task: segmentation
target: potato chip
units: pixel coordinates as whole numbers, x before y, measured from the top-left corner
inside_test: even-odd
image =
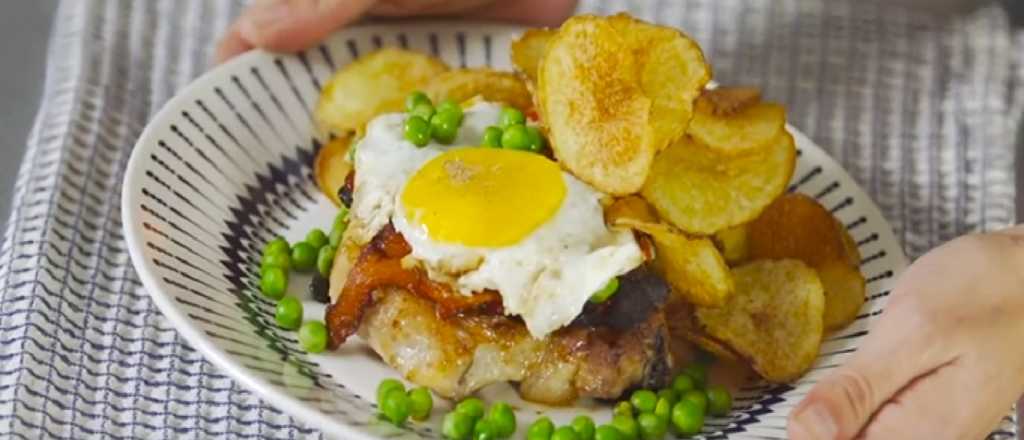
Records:
[[[640,68],[633,54],[632,47],[606,20],[591,15],[569,18],[549,43],[539,68],[537,89],[541,115],[548,128],[550,145],[561,164],[576,176],[603,192],[614,195],[624,195],[636,192],[647,178],[657,147],[649,137],[651,102],[640,86]]]
[[[738,154],[757,152],[769,146],[785,129],[785,109],[781,105],[769,103],[757,103],[738,110],[734,110],[728,115],[721,114],[720,107],[733,105],[728,103],[713,104],[711,99],[706,95],[698,99],[687,133],[698,142],[723,153]]]
[[[610,205],[604,209],[605,219],[606,223],[610,225],[619,225],[621,221],[630,221],[648,223],[657,223],[658,219],[653,207],[642,198],[634,195],[635,196],[628,196],[617,199]]]
[[[854,267],[859,267],[861,263],[862,259],[858,246],[845,226],[844,226],[836,220],[837,224],[842,232],[843,241],[845,253],[849,264]]]
[[[340,69],[325,85],[314,113],[314,120],[323,134],[331,133],[342,136],[361,129],[369,120],[382,113],[400,111],[408,94],[424,85],[427,81],[448,70],[447,66],[439,59],[416,52],[391,48],[387,48],[370,53]]]
[[[823,333],[824,298],[822,285],[815,271],[799,260],[759,260],[734,269],[733,274],[737,288],[722,307],[697,307],[696,315],[703,331],[712,338],[728,346],[750,361],[754,370],[767,380],[773,382],[784,382],[796,379],[811,367],[818,354]]]
[[[451,99],[457,102],[463,102],[478,96],[487,101],[507,104],[526,111],[533,107],[532,97],[525,84],[519,76],[509,72],[502,72],[484,68],[450,70],[440,74],[428,81],[422,89],[436,104],[446,99]]]
[[[825,300],[824,323],[826,330],[831,331],[841,329],[856,319],[866,300],[866,281],[858,268],[840,261],[825,262],[816,268],[825,290]]]
[[[812,198],[801,194],[787,194],[774,202],[755,220],[750,225],[750,258],[761,259],[767,258],[774,259],[793,258],[801,260],[817,270],[826,294],[825,329],[834,330],[843,327],[855,318],[865,301],[866,282],[859,269],[860,257],[856,245],[843,226],[833,216],[831,212]]]
[[[727,262],[731,265],[735,265],[743,262],[747,260],[749,256],[748,231],[746,224],[724,229],[715,233],[713,240]]]
[[[830,212],[811,197],[801,194],[792,193],[781,196],[773,202],[749,225],[750,233],[750,249],[751,259],[770,259],[794,258],[805,262],[813,267],[825,262],[834,261],[846,261],[846,252],[842,234],[836,221]]]
[[[343,186],[348,175],[352,168],[352,164],[346,157],[352,141],[352,135],[345,135],[331,140],[322,147],[316,156],[313,169],[315,181],[323,194],[337,206],[342,206],[338,196],[338,190]]]
[[[734,290],[734,285],[728,266],[712,242],[706,238],[690,238],[667,225],[647,222],[639,219],[623,217],[615,219],[613,226],[628,227],[650,235],[654,242],[656,251],[653,267],[669,284],[675,293],[690,303],[703,306],[718,306],[724,303]]]
[[[513,42],[510,47],[510,55],[513,65],[526,76],[531,81],[536,82],[537,78],[538,67],[546,49],[548,43],[556,33],[558,31],[544,28],[536,28],[525,31],[522,36]]]
[[[685,338],[703,350],[712,354],[719,359],[734,361],[740,360],[742,356],[734,351],[731,347],[701,332],[684,333]]]
[[[711,77],[711,70],[705,59],[701,48],[691,39],[676,29],[643,22],[623,13],[607,18],[612,26],[629,42],[641,70],[640,79],[644,94],[652,100],[651,117],[653,142],[659,151],[676,141],[684,134],[693,114],[694,102],[701,94]]]
[[[644,186],[642,194],[656,209],[661,217],[685,232],[701,235],[708,235],[752,220],[776,198],[784,192],[793,172],[796,160],[795,142],[788,132],[783,132],[764,151],[749,155],[737,156],[722,154],[686,137],[659,154],[652,167],[650,176]]]
[[[712,114],[718,116],[731,116],[742,110],[749,108],[761,102],[761,93],[760,89],[754,87],[734,86],[720,86],[713,89],[705,89],[695,104],[695,107],[703,107],[703,110],[708,111]]]

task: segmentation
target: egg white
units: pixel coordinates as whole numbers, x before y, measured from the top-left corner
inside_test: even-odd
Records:
[[[506,314],[521,316],[533,337],[540,338],[570,323],[582,310],[592,293],[604,286],[613,277],[622,275],[643,263],[643,255],[631,232],[610,230],[605,226],[601,201],[604,195],[568,173],[561,173],[567,189],[565,198],[555,215],[514,245],[499,247],[472,247],[432,240],[423,226],[406,219],[401,204],[401,194],[406,182],[423,164],[452,147],[480,145],[484,128],[497,123],[501,105],[481,102],[466,110],[464,121],[457,140],[450,146],[432,143],[419,149],[405,140],[402,131],[405,114],[382,115],[368,124],[365,137],[357,146],[355,157],[355,188],[351,212],[351,232],[359,242],[366,242],[390,221],[412,248],[409,258],[427,270],[430,279],[449,283],[464,295],[489,289],[500,293]]]

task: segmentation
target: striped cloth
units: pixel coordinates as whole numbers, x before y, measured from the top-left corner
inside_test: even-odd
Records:
[[[14,192],[14,205],[0,254],[0,438],[229,437],[287,438],[320,436],[237,385],[185,343],[149,300],[130,264],[120,223],[120,186],[131,148],[149,118],[176,92],[208,67],[215,39],[241,8],[239,2],[214,0],[169,0],[135,1],[65,0],[61,5],[51,39],[45,92]],[[912,258],[948,239],[972,231],[996,229],[1014,223],[1013,141],[1023,124],[1024,36],[998,2],[952,17],[898,9],[885,0],[853,1],[638,0],[629,2],[584,1],[581,10],[605,13],[626,10],[647,19],[682,27],[702,43],[721,83],[762,85],[770,98],[787,104],[793,122],[840,160],[881,206]],[[1017,430],[1013,418],[1007,418],[992,438],[1012,438]]]

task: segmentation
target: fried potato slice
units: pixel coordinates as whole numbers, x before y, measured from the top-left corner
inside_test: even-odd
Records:
[[[486,68],[474,68],[470,69],[457,69],[444,72],[429,80],[422,90],[436,103],[446,99],[451,99],[457,102],[463,102],[475,97],[479,96],[488,101],[504,103],[525,111],[533,107],[532,96],[526,85],[520,77],[513,73],[498,71]]]
[[[785,130],[785,108],[777,104],[769,103],[749,102],[752,98],[745,96],[754,92],[735,89],[716,90],[708,91],[698,99],[687,133],[698,142],[714,150],[731,154],[742,154],[760,151],[767,146]]]
[[[536,82],[537,78],[538,67],[546,49],[548,43],[552,38],[556,34],[557,30],[542,28],[535,28],[524,31],[523,35],[513,42],[510,47],[510,57],[513,64],[520,71],[531,81]]]
[[[325,85],[314,113],[315,122],[323,134],[331,133],[341,136],[360,129],[372,118],[382,113],[402,110],[405,97],[411,92],[423,86],[427,81],[448,70],[447,66],[439,59],[416,52],[400,49],[384,48],[363,56],[339,70]]]
[[[856,266],[851,266],[843,262],[834,261],[822,264],[816,268],[825,290],[826,299],[824,315],[824,323],[826,330],[831,331],[841,329],[855,320],[866,301],[866,281],[862,274]]]
[[[713,243],[708,238],[691,238],[667,225],[649,221],[648,215],[631,216],[640,211],[635,208],[612,210],[613,215],[625,214],[614,218],[610,224],[614,227],[627,227],[649,235],[654,241],[656,252],[653,267],[669,284],[675,293],[690,303],[703,306],[718,306],[724,303],[734,289],[734,285],[729,268]]]
[[[776,200],[755,220],[750,224],[750,258],[761,259],[777,259],[792,258],[799,259],[817,270],[825,290],[826,304],[824,315],[826,330],[833,330],[843,327],[856,318],[866,299],[866,282],[859,269],[860,263],[859,251],[843,225],[834,218],[831,212],[812,198],[801,194],[787,194]]]
[[[721,252],[726,261],[731,265],[735,265],[743,262],[747,260],[749,256],[748,231],[747,225],[743,224],[716,232],[712,238],[714,242]]]
[[[345,184],[345,180],[352,169],[352,163],[348,161],[346,157],[352,142],[353,134],[348,134],[333,139],[325,144],[320,150],[315,158],[313,170],[315,180],[321,192],[337,206],[342,206],[338,196],[338,190]]]
[[[604,209],[605,218],[606,224],[614,226],[622,226],[626,223],[632,222],[651,223],[658,223],[658,217],[652,206],[639,196],[632,195],[617,199],[610,205]]]
[[[719,359],[734,361],[740,360],[743,357],[737,353],[729,346],[701,332],[696,331],[684,333],[684,337],[691,342],[705,351],[711,353]]]
[[[652,104],[640,85],[641,67],[634,56],[631,44],[604,19],[585,15],[569,18],[548,44],[538,72],[537,93],[541,116],[548,128],[550,142],[556,157],[573,174],[603,192],[613,195],[631,194],[640,189],[648,175],[657,147],[648,134]]]
[[[659,152],[680,138],[685,132],[693,114],[694,101],[698,98],[711,78],[711,70],[699,45],[677,29],[644,22],[621,12],[608,18],[609,23],[629,42],[641,70],[640,76],[641,86],[646,96],[652,100],[651,113],[652,141]]]
[[[721,86],[716,88],[704,90],[695,105],[699,107],[703,106],[704,110],[708,110],[712,114],[718,116],[730,116],[740,111],[755,105],[761,102],[761,90],[755,87],[739,86]]]
[[[736,291],[721,308],[697,307],[696,317],[703,330],[711,337],[727,345],[750,361],[754,370],[767,380],[773,382],[787,382],[797,378],[811,367],[818,354],[823,333],[824,298],[822,285],[815,271],[799,260],[759,260],[734,269]]]
[[[753,220],[763,209],[784,192],[793,172],[796,160],[796,149],[793,137],[784,131],[764,151],[749,155],[737,156],[723,154],[685,137],[659,154],[641,194],[656,208],[661,217],[687,233],[706,235]]]

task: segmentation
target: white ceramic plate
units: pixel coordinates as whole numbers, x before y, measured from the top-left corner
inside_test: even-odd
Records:
[[[320,87],[335,69],[380,46],[404,46],[437,55],[451,65],[509,68],[508,45],[522,30],[498,24],[432,23],[358,27],[341,32],[320,46],[292,56],[251,52],[202,76],[168,103],[146,128],[131,157],[123,189],[123,223],[133,263],[156,304],[188,341],[211,361],[271,403],[328,434],[350,439],[397,435],[414,438],[439,438],[440,418],[448,404],[440,400],[431,420],[399,429],[377,420],[374,402],[375,386],[382,378],[398,376],[357,339],[335,353],[309,356],[298,347],[295,334],[274,326],[273,304],[260,296],[258,284],[258,262],[263,244],[279,233],[296,242],[312,227],[329,228],[336,209],[317,192],[310,167],[317,147],[310,118]],[[869,299],[856,323],[827,337],[816,365],[805,377],[789,385],[773,386],[751,381],[735,397],[736,408],[729,417],[707,420],[705,438],[785,438],[786,414],[821,376],[844,361],[868,333],[871,323],[884,309],[892,280],[906,265],[901,249],[880,211],[855,182],[814,143],[791,127],[801,153],[791,189],[816,197],[847,225],[861,249]],[[588,412],[600,423],[610,420],[610,407],[589,403],[566,409],[546,408],[520,401],[508,386],[495,386],[484,391],[484,398],[501,398],[517,405],[521,428],[542,411],[559,423],[566,423],[576,414]],[[306,319],[323,319],[323,306],[306,297]],[[306,279],[293,275],[289,291],[304,294]]]

